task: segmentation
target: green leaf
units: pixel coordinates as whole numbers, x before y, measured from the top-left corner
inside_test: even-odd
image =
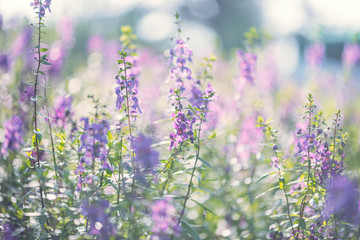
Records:
[[[200,238],[197,232],[186,220],[182,219],[181,222],[181,223],[185,231],[191,235],[193,239],[198,240],[200,240]]]
[[[211,213],[216,216],[217,216],[214,212],[202,204],[196,201],[196,200],[190,199],[199,205],[207,211]]]
[[[44,60],[40,60],[41,63],[45,65],[50,65],[52,64]]]
[[[260,177],[256,182],[256,183],[260,182],[269,176],[277,172],[273,172],[271,173],[267,173]]]
[[[53,120],[55,120],[51,117],[47,116],[42,113],[40,113],[40,117],[41,116],[48,119]]]
[[[278,186],[271,188],[257,196],[254,198],[256,199],[271,191],[279,189],[279,186]]]
[[[198,159],[204,164],[208,167],[212,169],[213,169],[212,165],[204,159],[199,157]]]
[[[40,48],[40,52],[46,52],[48,49],[49,48]]]
[[[202,190],[211,194],[212,194],[214,193],[209,190],[203,187],[199,186],[192,185],[194,186],[191,186]]]
[[[306,230],[306,224],[304,219],[302,218],[299,219],[299,224],[301,228],[301,229]]]

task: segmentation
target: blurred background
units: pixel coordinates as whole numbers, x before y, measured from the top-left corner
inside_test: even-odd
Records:
[[[180,12],[184,21],[183,28],[184,36],[190,38],[189,45],[196,50],[196,55],[204,55],[209,52],[214,52],[214,49],[221,50],[222,54],[227,54],[234,48],[239,48],[243,47],[244,33],[251,25],[261,29],[262,33],[273,39],[276,53],[276,61],[280,62],[280,74],[292,75],[302,67],[304,47],[310,42],[321,41],[325,43],[327,47],[326,53],[328,65],[340,60],[344,42],[352,41],[356,32],[360,30],[360,15],[357,11],[360,7],[360,2],[356,0],[320,0],[316,1],[306,0],[228,0],[224,1],[208,0],[107,0],[100,1],[90,0],[73,1],[69,0],[54,1],[51,7],[52,13],[47,16],[47,24],[51,26],[63,19],[68,19],[75,24],[76,41],[74,50],[77,54],[85,51],[84,40],[93,35],[100,35],[107,39],[118,39],[121,25],[128,24],[133,27],[142,45],[148,46],[159,51],[163,51],[169,47],[171,43],[169,39],[175,35],[176,29],[173,23],[175,11]],[[0,0],[0,12],[2,16],[3,28],[13,28],[14,22],[25,21],[25,18],[32,20],[34,15],[28,0],[20,0],[12,1]]]
[[[273,186],[271,180],[260,184],[256,182],[264,173],[272,171],[270,167],[272,147],[267,146],[261,129],[255,127],[257,118],[261,115],[265,120],[273,119],[272,126],[279,131],[279,145],[285,150],[286,168],[292,168],[296,161],[297,130],[304,125],[304,106],[307,94],[313,93],[318,109],[323,109],[330,129],[335,112],[341,109],[344,116],[341,123],[344,130],[350,133],[345,149],[347,173],[359,183],[360,169],[360,80],[360,53],[359,36],[360,26],[360,0],[134,0],[52,0],[51,13],[46,12],[43,48],[47,46],[50,65],[41,69],[46,73],[49,86],[48,95],[51,110],[58,97],[71,95],[75,121],[82,127],[81,118],[94,112],[93,98],[106,105],[100,115],[109,121],[113,129],[123,116],[115,109],[115,78],[119,67],[116,62],[121,45],[121,26],[130,25],[137,36],[138,65],[141,69],[139,84],[140,106],[143,112],[136,122],[136,130],[152,137],[162,156],[168,156],[169,134],[171,130],[169,90],[173,83],[167,80],[169,73],[169,48],[173,47],[177,32],[174,14],[178,11],[183,21],[181,36],[194,52],[193,60],[190,64],[194,78],[198,79],[204,69],[201,64],[212,52],[217,58],[209,74],[214,77],[210,81],[216,90],[218,97],[210,107],[207,134],[213,137],[203,155],[215,167],[210,176],[217,182],[208,181],[205,186],[215,191],[218,198],[210,197],[209,193],[198,193],[205,203],[217,212],[220,217],[213,217],[211,229],[215,229],[215,235],[209,230],[208,236],[222,236],[232,240],[240,232],[244,239],[264,239],[273,221],[269,216],[277,214],[277,207],[271,209],[267,206],[283,196],[277,191],[265,200],[254,198]],[[31,0],[0,0],[0,142],[4,142],[4,123],[15,113],[20,114],[29,127],[31,123],[30,93],[33,82],[34,59],[30,53],[35,47],[32,23],[36,22],[36,15],[30,5]],[[257,30],[258,38],[251,44],[247,44],[245,33],[254,26]],[[244,61],[248,65],[257,65],[251,70],[252,80],[244,82]],[[238,50],[252,52],[257,56],[256,64],[244,58]],[[24,141],[24,146],[29,145],[31,137],[27,136]],[[192,220],[200,219],[203,214],[199,211]]]

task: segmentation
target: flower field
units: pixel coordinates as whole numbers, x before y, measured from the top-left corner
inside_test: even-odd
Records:
[[[156,48],[139,39],[132,26],[121,23],[121,28],[107,36],[99,34],[84,34],[86,27],[80,28],[69,18],[53,19],[54,24],[47,24],[55,9],[51,0],[32,0],[30,5],[21,7],[32,9],[34,18],[25,21],[11,21],[0,16],[0,239],[147,239],[160,240],[191,239],[271,239],[275,240],[360,239],[360,147],[360,85],[359,78],[360,40],[356,34],[341,46],[340,61],[333,65],[328,53],[334,49],[319,38],[305,44],[300,50],[303,62],[296,76],[280,74],[283,67],[276,59],[276,41],[259,28],[252,27],[241,33],[244,37],[241,47],[225,51],[218,47],[202,56],[191,45],[196,36],[186,36],[186,18],[177,12],[172,17],[173,37],[168,41],[170,48],[160,44]]]

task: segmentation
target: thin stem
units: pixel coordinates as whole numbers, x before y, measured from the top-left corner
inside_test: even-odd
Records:
[[[335,125],[333,138],[334,142],[333,140],[334,148],[334,150],[333,150],[335,154],[335,152],[336,140],[337,126],[339,117],[339,113],[336,114]],[[334,153],[333,155],[333,160],[335,160],[335,155]]]
[[[196,168],[197,163],[199,159],[200,151],[200,144],[201,132],[201,128],[203,121],[203,117],[201,117],[198,133],[197,140],[197,144],[196,158],[192,171],[190,179],[188,186],[187,192],[184,198],[185,199],[183,205],[182,209],[180,213],[180,217],[179,217],[177,225],[179,226],[184,215],[186,207],[186,205],[190,195],[192,184],[192,182]],[[172,240],[174,239],[174,235],[173,234],[171,238]],[[206,110],[206,107],[205,108]]]
[[[168,176],[162,188],[160,193],[160,197],[162,197],[166,188],[167,185],[170,181],[172,176],[171,171],[168,171]],[[172,170],[174,162],[172,161],[171,160],[170,170]]]
[[[52,152],[53,161],[54,165],[55,176],[57,185],[58,187],[59,182],[59,178],[57,170],[57,166],[55,152],[54,142],[53,138],[52,129],[51,123],[49,118],[48,119],[48,124],[50,136]],[[47,110],[47,116],[49,117],[49,110],[47,98],[47,90],[46,92],[47,85],[46,78],[45,80],[45,84],[44,93],[45,103]]]
[[[33,106],[34,110],[33,117],[34,128],[35,136],[35,148],[36,146],[37,167],[40,168],[40,164],[39,147],[37,131],[38,131],[37,112],[37,92],[38,78],[40,70],[41,63],[40,59],[41,59],[40,45],[41,41],[41,17],[39,16],[38,26],[37,51],[37,68],[35,74],[34,93],[33,92],[34,100],[33,98],[34,103]],[[41,205],[44,210],[45,206],[43,197],[43,193],[42,180],[41,182],[42,176],[39,176],[40,190],[40,195]]]
[[[132,180],[130,198],[131,198],[133,197],[135,188],[135,162],[133,150],[133,147],[132,140],[133,142],[131,125],[130,112],[130,107],[128,87],[127,71],[125,70],[127,69],[125,57],[122,57],[122,58],[124,65],[125,86],[126,96],[126,106],[128,123],[130,140],[130,151],[132,168],[133,172],[133,176]],[[133,222],[133,215],[135,214],[131,214],[133,200],[132,202],[132,199],[130,201],[128,212],[129,216],[129,222]],[[131,232],[131,227],[129,227],[129,235]],[[129,224],[132,225],[134,224]]]
[[[290,210],[290,206],[288,198],[286,191],[286,186],[284,186],[282,190],[283,190],[285,196],[287,208],[287,212],[288,216],[290,222],[293,235],[295,234],[295,231],[293,227],[293,223],[291,217]],[[272,131],[271,127],[269,127],[268,130],[269,131],[272,138],[273,144],[275,144],[275,140],[274,142],[275,137]],[[274,151],[275,155],[279,160],[279,155],[277,151],[275,149]],[[282,177],[282,175],[279,167],[279,177]]]
[[[310,152],[310,148],[308,145],[307,149],[308,165],[307,184],[307,188],[306,193],[303,199],[302,200],[300,207],[300,210],[299,223],[297,231],[296,240],[300,239],[299,238],[300,222],[303,218],[304,211],[306,206],[309,201],[305,201],[307,196],[308,196],[309,192],[310,179],[311,165]],[[308,127],[308,134],[311,138],[311,124],[312,114],[311,116],[312,110],[312,100],[310,100],[309,105]]]
[[[121,181],[123,173],[122,170],[122,154],[120,153],[120,156],[118,168],[118,185],[117,200],[117,204],[119,204],[120,196]],[[121,153],[122,151],[122,145],[123,141],[122,140],[122,136],[121,139],[121,147],[120,151]]]

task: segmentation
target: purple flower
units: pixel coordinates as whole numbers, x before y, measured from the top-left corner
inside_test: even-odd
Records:
[[[178,237],[181,230],[180,226],[177,223],[176,213],[176,209],[171,203],[171,199],[166,199],[164,200],[158,200],[154,202],[151,208],[151,217],[154,224],[153,223],[152,231],[157,238],[164,239],[168,239],[167,236],[174,234]]]
[[[320,65],[323,61],[325,53],[325,45],[319,42],[318,42],[306,48],[305,56],[308,63],[313,66],[316,67]]]
[[[273,157],[271,158],[272,162],[271,161],[270,165],[278,169],[279,167],[279,161],[278,157]]]
[[[48,72],[54,75],[58,75],[60,74],[64,64],[65,59],[66,51],[64,44],[59,41],[55,41],[51,46],[50,50],[49,51],[49,59],[51,63],[52,64],[48,66],[49,68]]]
[[[174,132],[169,135],[171,142],[169,150],[170,149],[177,146],[178,144],[183,142],[189,139],[193,142],[193,134],[192,127],[196,120],[194,117],[189,117],[185,116],[185,114],[181,112],[176,112],[178,113],[173,113],[172,116],[174,119],[173,124],[172,124],[174,128]]]
[[[91,36],[88,40],[87,45],[87,51],[90,52],[94,52],[101,51],[103,47],[104,43],[104,38],[103,40],[102,36],[96,35],[95,36]]]
[[[9,58],[12,60],[21,55],[26,49],[31,42],[32,38],[32,29],[29,25],[29,27],[25,27],[18,35],[12,45],[10,55],[9,53]]]
[[[135,154],[135,161],[138,168],[145,173],[149,173],[152,172],[159,163],[159,154],[158,152],[151,149],[152,142],[151,138],[147,137],[143,134],[139,134],[135,139],[133,146]]]
[[[173,92],[177,91],[184,92],[185,88],[185,85],[183,81],[185,79],[193,81],[191,69],[188,66],[188,61],[191,62],[191,58],[193,53],[191,49],[186,45],[184,40],[180,39],[176,41],[176,44],[174,48],[170,50],[170,62],[173,66],[171,69],[167,79],[167,81],[175,81],[176,84],[174,89],[170,90]]]
[[[61,41],[64,45],[67,48],[72,47],[74,43],[75,39],[74,32],[74,25],[73,21],[69,18],[68,17],[64,17],[57,22],[56,29],[56,30],[59,35],[60,35]]]
[[[45,9],[48,9],[50,13],[51,11],[50,7],[51,1],[52,0],[44,0],[44,2],[43,2],[39,0],[33,0],[30,4],[31,8],[32,6],[34,10],[38,9],[39,11],[39,17],[41,18],[45,16]]]
[[[80,175],[84,173],[84,169],[83,164],[89,165],[95,162],[96,159],[99,159],[103,168],[108,170],[113,171],[113,167],[108,164],[107,159],[108,155],[108,151],[106,147],[108,140],[107,134],[109,129],[109,124],[106,120],[102,120],[98,123],[89,124],[88,118],[83,118],[82,121],[84,121],[84,132],[80,138],[80,142],[81,144],[78,152],[84,154],[81,158],[79,165],[75,171],[75,173]]]
[[[7,222],[4,222],[3,224],[4,234],[3,236],[5,240],[15,240],[15,237],[12,235],[15,229],[14,228],[11,223]]]
[[[255,74],[257,58],[255,54],[249,52],[237,51],[237,56],[239,60],[238,66],[239,70],[239,75],[236,84],[239,84],[238,88],[239,87],[245,83],[255,84],[254,83]]]
[[[199,108],[203,106],[204,102],[203,96],[203,92],[195,85],[193,85],[191,91],[191,97],[189,99],[190,102],[193,107]]]
[[[82,213],[87,219],[89,223],[89,229],[88,234],[93,235],[97,235],[97,239],[108,239],[116,234],[116,228],[111,222],[109,213],[106,213],[106,211],[109,207],[109,200],[101,199],[90,203],[87,201],[83,203],[81,207]]]
[[[33,151],[28,152],[29,158],[31,165],[31,166],[35,166],[35,165],[37,162],[37,153],[36,149],[31,150]],[[46,160],[45,156],[46,158],[46,152],[43,150],[39,149],[39,161],[44,161]]]
[[[126,70],[126,77],[125,75],[125,71],[115,77],[117,86],[115,88],[115,94],[117,95],[116,104],[116,109],[121,110],[126,97],[130,99],[129,103],[130,105],[130,114],[135,121],[137,113],[142,113],[139,105],[138,92],[137,88],[138,86],[138,80],[140,72],[140,68],[137,65],[138,59],[137,61],[137,56],[133,56],[129,55],[130,56],[125,57],[125,61],[131,64]],[[119,66],[122,67],[123,63]],[[128,96],[125,95],[128,94]]]
[[[344,49],[342,55],[342,60],[344,65],[351,68],[352,67],[359,61],[360,57],[360,48],[359,44],[354,43],[352,44],[347,43],[344,45]]]
[[[339,220],[355,224],[356,223],[360,223],[359,202],[359,195],[357,185],[344,176],[337,176],[328,180],[326,187],[326,197],[324,206],[322,214],[322,217],[326,220],[332,217],[334,217]]]
[[[238,137],[237,141],[236,148],[237,155],[239,160],[245,163],[250,159],[251,154],[255,154],[260,151],[259,144],[262,139],[263,135],[263,133],[262,129],[256,127],[256,118],[254,117],[247,117],[242,123],[242,125]]]
[[[206,89],[205,90],[205,97],[209,97],[208,98],[215,95],[215,90],[209,82],[208,85]]]
[[[61,127],[64,128],[66,122],[70,122],[72,117],[73,113],[71,110],[72,104],[72,97],[70,96],[62,96],[57,98],[56,98],[54,106],[55,114],[53,117],[53,122],[57,124]]]
[[[0,53],[0,69],[2,69],[6,72],[8,72],[10,67],[10,65],[8,55]]]
[[[24,135],[23,128],[23,122],[22,120],[19,116],[15,115],[12,118],[5,122],[4,126],[5,128],[5,140],[2,145],[1,152],[1,154],[5,154],[9,151],[19,151],[23,143],[23,133]]]

